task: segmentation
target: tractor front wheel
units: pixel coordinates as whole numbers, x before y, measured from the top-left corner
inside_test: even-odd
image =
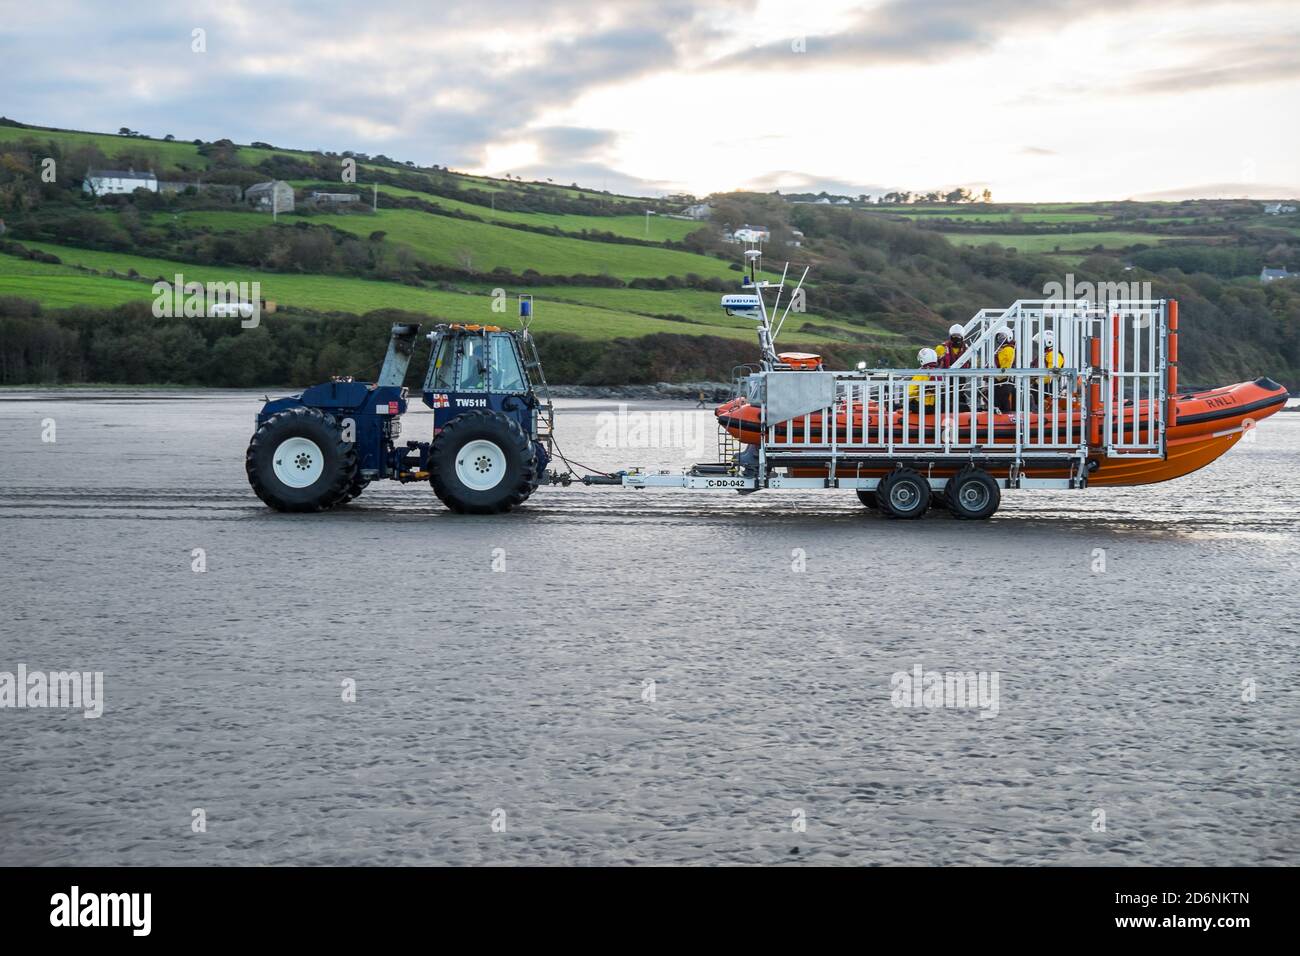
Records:
[[[246,472],[251,486],[260,499],[272,508],[289,512],[314,512],[328,509],[349,492],[356,469],[355,447],[343,438],[342,431],[334,420],[313,408],[297,407],[275,414],[257,429],[249,445],[246,456]]]
[[[447,507],[459,513],[488,514],[508,512],[525,500],[534,488],[535,451],[529,438],[514,420],[490,410],[477,410],[460,415],[445,426],[434,441],[429,454],[430,482],[434,491]]]

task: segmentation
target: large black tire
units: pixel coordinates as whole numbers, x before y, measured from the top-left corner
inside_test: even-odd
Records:
[[[877,491],[874,489],[857,489],[857,495],[861,503],[866,507],[873,510],[879,510],[880,507],[877,496]]]
[[[533,495],[541,485],[540,475],[538,475],[531,481],[521,503],[521,504]]]
[[[359,471],[356,471],[347,489],[342,496],[335,504],[335,506],[345,505],[361,495],[370,482],[362,477]]]
[[[246,456],[246,472],[251,486],[259,498],[273,509],[289,512],[318,512],[334,506],[350,489],[357,466],[355,449],[352,443],[344,441],[342,431],[334,419],[313,408],[297,407],[276,414],[259,427],[250,442]]]
[[[916,519],[924,516],[929,507],[931,499],[931,490],[928,480],[911,468],[898,468],[882,479],[877,490],[877,497],[881,511],[891,517],[902,519]]]
[[[537,451],[534,445],[534,475],[529,485],[528,491],[524,498],[525,502],[540,487],[546,475],[546,469],[536,467],[537,457]]]
[[[1000,488],[996,480],[983,470],[967,467],[948,482],[945,492],[948,508],[954,517],[963,520],[983,520],[993,516],[1000,504]]]
[[[454,512],[471,514],[491,514],[507,512],[525,501],[535,488],[535,453],[530,439],[513,419],[491,410],[475,410],[458,416],[442,429],[433,443],[429,455],[430,482],[436,495]]]

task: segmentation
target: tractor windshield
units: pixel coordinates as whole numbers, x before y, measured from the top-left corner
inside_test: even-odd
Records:
[[[457,382],[457,390],[482,390],[486,387],[484,382],[486,361],[485,339],[478,335],[461,337],[461,352]]]
[[[455,340],[452,336],[443,335],[440,339],[429,377],[430,386],[434,389],[448,391],[452,390],[454,382],[455,356]]]
[[[496,392],[523,392],[527,388],[511,336],[507,333],[496,333],[490,336],[491,348],[491,391]]]

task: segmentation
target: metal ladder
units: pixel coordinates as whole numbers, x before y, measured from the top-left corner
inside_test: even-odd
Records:
[[[554,406],[535,341],[529,330],[524,329],[521,336],[526,348],[524,359],[525,373],[535,393],[540,395],[537,410],[537,439],[550,446],[554,431]]]
[[[727,431],[722,425],[718,422],[717,447],[717,462],[735,464],[742,450],[742,443]],[[744,364],[733,367],[731,373],[732,399],[745,395],[745,383],[750,375],[761,370],[761,366],[753,364]]]

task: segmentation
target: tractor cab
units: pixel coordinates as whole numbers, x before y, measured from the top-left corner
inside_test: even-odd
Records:
[[[490,407],[499,410],[507,397],[529,395],[530,389],[519,344],[512,333],[495,326],[444,324],[436,327],[429,335],[432,345],[429,367],[423,387],[424,401],[440,419],[453,417],[461,409]]]
[[[466,410],[487,409],[514,418],[525,433],[544,443],[550,438],[551,404],[538,395],[539,388],[546,392],[532,338],[524,331],[504,330],[497,326],[465,324],[439,324],[428,336],[432,343],[429,366],[422,389],[424,403],[435,412],[435,434]]]
[[[434,436],[467,411],[487,410],[513,420],[537,447],[537,457],[542,467],[549,462],[553,414],[534,341],[526,330],[505,330],[496,325],[456,324],[438,324],[428,335],[431,345],[429,366],[422,389],[424,403],[434,411]]]

